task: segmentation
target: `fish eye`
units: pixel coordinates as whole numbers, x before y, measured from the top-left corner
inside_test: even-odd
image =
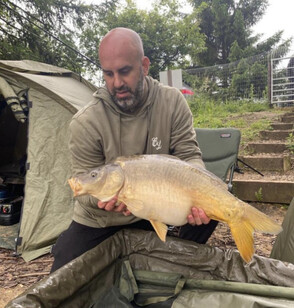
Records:
[[[90,174],[91,177],[94,178],[97,176],[97,172],[96,171],[92,171]]]

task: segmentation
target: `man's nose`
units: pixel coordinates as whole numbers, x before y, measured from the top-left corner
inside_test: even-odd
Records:
[[[119,74],[115,74],[114,77],[113,84],[114,88],[118,89],[122,87],[120,86],[123,86],[123,80]]]

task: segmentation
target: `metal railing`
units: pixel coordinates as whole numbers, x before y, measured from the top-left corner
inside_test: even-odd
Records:
[[[271,59],[271,104],[276,104],[282,106],[294,103],[294,57],[274,58]]]

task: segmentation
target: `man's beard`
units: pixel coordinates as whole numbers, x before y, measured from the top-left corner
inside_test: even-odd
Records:
[[[134,91],[130,90],[132,89],[126,86],[122,86],[121,88],[113,90],[113,94],[111,94],[113,100],[118,106],[121,110],[128,113],[132,113],[136,111],[140,107],[143,102],[144,82],[144,76],[142,71],[140,74],[139,80],[136,87]],[[116,92],[120,92],[121,91],[128,91],[130,95],[129,97],[123,98],[118,99],[116,96]]]

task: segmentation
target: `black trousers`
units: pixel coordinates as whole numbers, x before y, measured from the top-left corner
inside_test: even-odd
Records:
[[[117,226],[102,228],[93,228],[78,223],[74,221],[70,224],[69,228],[60,235],[52,249],[52,253],[54,257],[54,261],[51,270],[53,272],[61,267],[99,244],[106,239],[120,230],[126,228],[132,228],[145,230],[147,231],[154,230],[149,221],[145,220],[141,220],[129,225]],[[208,225],[194,226],[187,224],[181,227],[178,232],[178,237],[188,240],[203,244],[208,240],[217,225],[218,221],[211,220]]]

